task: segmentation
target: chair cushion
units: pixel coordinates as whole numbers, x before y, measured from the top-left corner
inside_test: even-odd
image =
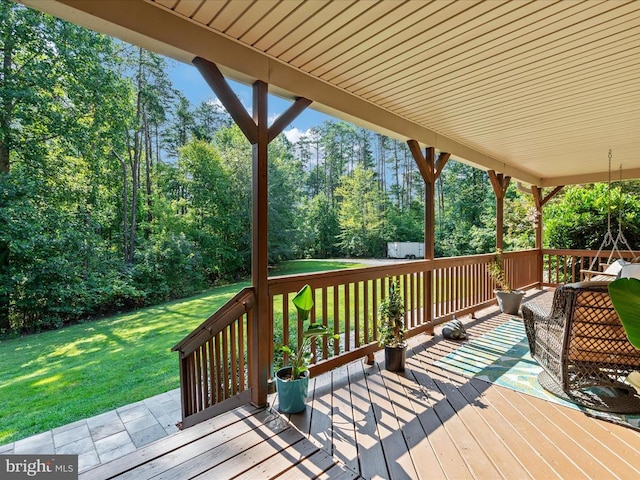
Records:
[[[625,260],[620,259],[616,261],[615,261],[604,270],[603,274],[611,275],[615,276],[619,274],[624,267],[630,264],[631,263]]]
[[[630,264],[623,266],[619,274],[619,278],[635,278],[640,280],[640,264],[636,263],[637,264]]]

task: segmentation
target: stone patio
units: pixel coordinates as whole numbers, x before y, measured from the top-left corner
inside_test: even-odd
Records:
[[[176,389],[87,419],[82,420],[8,444],[0,446],[0,454],[77,454],[79,458],[79,472],[122,456],[140,447],[178,431],[176,424],[181,421],[180,389]]]

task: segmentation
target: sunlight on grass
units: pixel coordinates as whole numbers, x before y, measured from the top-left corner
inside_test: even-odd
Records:
[[[33,370],[23,375],[14,376],[14,377],[6,379],[3,378],[2,382],[0,384],[0,388],[4,388],[11,385],[15,386],[17,384],[23,383],[27,383],[33,380],[50,374],[51,368],[47,367],[43,367],[38,370]]]
[[[0,415],[4,421],[0,434],[0,445],[79,420],[180,387],[177,354],[170,349],[204,321],[234,295],[251,283],[246,281],[215,288],[192,297],[42,333],[0,341]],[[271,275],[285,275],[366,266],[357,262],[305,261],[285,262],[273,271]]]
[[[58,375],[54,375],[50,377],[32,383],[33,388],[34,387],[38,387],[46,385],[52,383],[56,382],[60,382],[60,381],[62,377],[59,373]]]
[[[106,335],[96,335],[91,337],[79,339],[73,342],[60,346],[46,356],[49,358],[60,357],[70,357],[95,352],[100,349],[99,343],[101,343],[107,338]]]

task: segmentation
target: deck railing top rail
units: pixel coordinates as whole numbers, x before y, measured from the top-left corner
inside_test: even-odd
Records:
[[[447,257],[428,260],[409,261],[369,267],[363,267],[332,271],[271,277],[268,279],[269,289],[269,295],[277,295],[298,290],[312,279],[314,287],[318,288],[379,278],[397,276],[415,273],[417,271],[431,271],[442,268],[456,267],[486,263],[494,259],[494,253],[488,254],[469,255],[460,257]],[[532,249],[504,253],[504,258],[516,258],[522,256],[527,256],[536,251]]]
[[[611,250],[603,250],[598,254],[598,250],[584,249],[558,249],[544,248],[542,250],[543,254],[559,255],[572,256],[578,257],[579,256],[589,257],[608,258],[611,254]],[[633,258],[637,256],[634,251],[624,250],[620,250],[619,253],[624,258]]]
[[[245,287],[224,305],[182,340],[172,348],[172,351],[180,351],[183,356],[187,355],[204,344],[207,340],[221,331],[229,325],[229,322],[234,320],[251,309],[254,299],[254,291],[253,287]]]

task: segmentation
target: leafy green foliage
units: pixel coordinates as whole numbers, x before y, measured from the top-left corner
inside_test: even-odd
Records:
[[[381,213],[384,202],[384,198],[375,185],[374,172],[358,165],[351,175],[342,177],[342,182],[336,193],[342,201],[339,212],[339,221],[341,233],[339,235],[339,244],[343,252],[350,256],[358,256],[371,257],[382,256],[384,251],[383,222]]]
[[[506,276],[503,264],[502,249],[498,249],[492,261],[488,265],[488,272],[495,281],[499,290],[508,292],[512,292],[513,290]]]
[[[278,349],[289,356],[289,365],[291,368],[291,376],[292,380],[298,379],[303,373],[307,371],[312,359],[311,345],[318,339],[325,337],[336,339],[340,338],[338,334],[332,334],[325,325],[319,322],[315,322],[309,324],[302,334],[302,343],[298,346],[297,350],[287,345],[278,346]],[[301,289],[292,300],[297,312],[300,321],[306,322],[314,305],[313,294],[310,286],[306,284]]]
[[[404,336],[405,332],[404,317],[405,310],[404,305],[400,291],[400,284],[397,280],[389,285],[389,295],[383,299],[378,308],[379,326],[379,346],[400,347],[404,344]]]
[[[608,288],[611,299],[615,309],[621,320],[630,343],[640,350],[640,280],[633,278],[619,278],[608,284]]]
[[[337,243],[340,232],[340,228],[337,209],[327,196],[323,193],[322,192],[310,199],[305,199],[302,204],[302,210],[305,215],[298,215],[298,239],[297,248],[301,257],[320,258],[328,258],[335,257],[340,255],[339,245]]]
[[[302,194],[303,180],[306,175],[300,162],[292,156],[292,147],[285,136],[281,135],[269,144],[269,164],[268,168],[269,182],[269,223],[268,227],[269,255],[269,262],[273,264],[295,258],[297,233],[295,218],[298,214],[299,200]]]
[[[302,321],[307,321],[314,304],[312,291],[310,285],[305,285],[296,295],[292,300],[292,304],[293,303],[298,313],[299,317]]]
[[[545,244],[553,248],[574,248],[599,249],[608,227],[609,211],[613,236],[617,235],[619,220],[625,237],[633,247],[640,243],[640,203],[638,199],[639,189],[636,182],[628,182],[624,185],[613,185],[609,188],[607,184],[600,183],[587,186],[577,186],[567,187],[563,194],[553,199],[545,210],[545,219],[544,240]]]

